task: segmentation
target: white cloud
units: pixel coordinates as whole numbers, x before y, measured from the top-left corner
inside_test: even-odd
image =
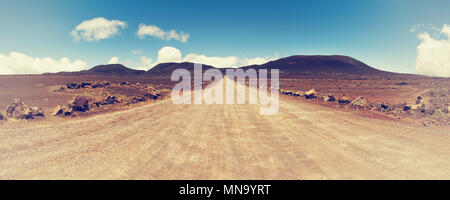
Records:
[[[145,56],[141,56],[140,59],[139,67],[135,68],[139,70],[147,70],[154,66],[152,62],[154,61],[152,59]]]
[[[410,30],[410,32],[416,32],[416,31],[424,26],[424,24],[415,24],[417,25],[413,25]]]
[[[131,53],[135,55],[141,54],[142,52],[142,50],[140,49],[135,49],[137,50],[132,50]]]
[[[64,57],[58,60],[54,59],[50,57],[38,58],[33,58],[25,54],[16,52],[10,52],[9,55],[0,54],[0,74],[38,74],[48,72],[73,71],[77,71],[87,69],[88,66],[87,63],[81,60],[76,60],[71,62],[68,58]]]
[[[157,59],[159,63],[168,62],[181,62],[182,60],[182,56],[181,51],[173,47],[167,46],[165,46],[158,51],[158,57]]]
[[[440,31],[440,33],[445,36],[441,39],[437,39],[433,38],[426,32],[421,33],[417,36],[421,41],[417,48],[417,56],[415,68],[417,73],[424,75],[435,76],[450,77],[450,26],[445,24]]]
[[[183,43],[187,42],[187,41],[190,36],[190,34],[182,32],[179,33],[174,30],[171,30],[167,32],[154,25],[146,25],[142,23],[141,23],[137,32],[138,37],[142,39],[146,37],[147,36],[157,37],[157,38],[169,41],[173,39],[179,41]]]
[[[263,64],[272,60],[278,59],[278,53],[273,57],[263,57],[245,58],[241,58],[234,56],[218,57],[212,56],[212,57],[204,55],[192,53],[186,55],[183,59],[181,51],[173,47],[167,46],[162,48],[158,51],[158,55],[157,60],[153,63],[151,63],[151,59],[146,61],[148,62],[143,62],[143,57],[146,58],[145,56],[141,57],[140,69],[149,69],[154,66],[160,63],[171,62],[185,62],[200,63],[213,66],[219,68],[229,68],[238,67],[256,64]]]
[[[126,22],[117,20],[109,20],[101,17],[99,18],[95,18],[88,20],[84,21],[75,27],[76,28],[70,33],[76,42],[82,39],[86,41],[98,41],[102,39],[106,39],[114,36],[119,33],[119,28],[126,28],[127,25]]]
[[[110,59],[107,64],[118,64],[119,58],[114,56],[115,57],[110,58]]]

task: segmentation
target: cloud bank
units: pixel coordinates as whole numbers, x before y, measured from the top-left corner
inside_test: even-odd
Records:
[[[118,34],[120,28],[126,28],[127,25],[126,22],[117,20],[109,20],[101,17],[99,18],[95,18],[88,20],[84,21],[75,27],[75,28],[71,33],[71,35],[75,41],[79,41],[82,39],[89,42],[94,41],[98,41],[104,39],[110,38]]]
[[[173,39],[179,41],[185,44],[190,36],[190,34],[182,32],[176,32],[175,30],[171,30],[167,32],[154,25],[146,25],[142,23],[141,23],[137,32],[138,37],[142,39],[143,39],[147,36],[150,36],[169,41]]]
[[[256,64],[263,64],[270,61],[278,59],[278,55],[276,54],[272,57],[264,57],[244,58],[240,58],[235,56],[217,57],[212,57],[200,54],[191,53],[183,57],[181,51],[176,48],[169,46],[165,46],[158,51],[157,60],[153,63],[151,63],[152,60],[143,56],[141,59],[141,63],[139,69],[147,70],[151,68],[160,63],[171,62],[185,62],[200,63],[213,66],[219,68],[231,68],[244,66]],[[143,57],[146,58],[144,64],[143,61]]]
[[[87,69],[88,66],[87,63],[81,60],[76,60],[71,62],[68,58],[64,57],[58,60],[54,59],[50,57],[38,58],[33,58],[25,54],[16,52],[12,52],[8,55],[0,54],[0,74],[39,74],[49,72],[72,71],[77,71]]]
[[[424,75],[433,76],[450,77],[450,26],[445,24],[440,31],[440,34],[444,37],[440,38],[434,38],[430,36],[427,32],[420,33],[417,37],[421,42],[417,48],[417,55],[415,69],[416,69],[416,73]]]

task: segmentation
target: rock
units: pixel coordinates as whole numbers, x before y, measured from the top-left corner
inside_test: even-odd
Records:
[[[77,83],[70,83],[66,85],[67,89],[79,89],[80,87],[81,86]]]
[[[351,105],[363,107],[364,106],[367,104],[366,99],[362,96],[361,96],[357,98],[352,101],[351,100]]]
[[[323,95],[322,99],[324,102],[335,101],[336,100],[334,96],[330,94],[328,94],[324,96]]]
[[[72,98],[68,103],[68,108],[72,108],[74,110],[72,111],[77,111],[84,112],[89,110],[89,103],[87,99],[84,97],[79,96]]]
[[[36,107],[34,107],[30,110],[32,110],[32,116],[44,116],[44,110],[42,108]]]
[[[0,111],[0,120],[4,120],[5,118],[5,117]]]
[[[64,116],[76,116],[73,109],[71,108],[68,108],[64,109],[63,114],[64,112]]]
[[[135,97],[131,97],[129,100],[130,103],[136,103],[145,101],[147,100],[143,97],[139,96]]]
[[[282,91],[282,94],[288,95],[292,95],[294,93],[291,91]]]
[[[161,95],[155,91],[148,91],[144,96],[150,99],[159,99],[157,98]]]
[[[388,105],[384,103],[382,103],[379,105],[381,109],[388,109]]]
[[[32,119],[32,110],[26,105],[19,100],[21,99],[16,98],[15,97],[7,108],[6,114],[8,118],[9,117],[17,119]]]
[[[404,105],[403,108],[404,111],[410,111],[411,109],[411,105]]]
[[[316,97],[318,97],[316,91],[313,89],[310,90],[306,92],[305,93],[304,95],[306,99],[318,98]]]
[[[127,82],[121,82],[120,85],[122,86],[130,84]]]
[[[93,83],[91,86],[92,88],[105,87],[110,85],[110,83],[106,81],[100,81]]]
[[[352,102],[345,97],[341,97],[338,101],[339,104],[348,104]]]
[[[424,99],[422,96],[418,96],[416,100],[416,104],[423,104],[425,100]]]
[[[61,106],[59,105],[56,107],[55,108],[51,114],[53,116],[57,116],[63,114],[64,111],[63,110]]]
[[[83,82],[79,85],[81,86],[79,87],[86,88],[86,86],[90,86],[93,84],[88,82]]]
[[[121,103],[121,101],[118,97],[114,96],[108,96],[105,100],[106,104],[110,104]]]
[[[297,96],[302,96],[305,94],[301,91],[296,91],[298,92],[293,93],[293,96],[299,97]]]

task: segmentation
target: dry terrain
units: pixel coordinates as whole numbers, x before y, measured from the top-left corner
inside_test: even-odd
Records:
[[[238,104],[230,105],[223,104],[201,105],[174,105],[169,98],[154,102],[146,102],[121,111],[101,113],[97,115],[71,118],[57,117],[46,120],[35,120],[12,122],[0,122],[0,179],[450,179],[450,127],[445,125],[426,127],[416,123],[388,118],[368,116],[365,112],[350,111],[328,107],[309,101],[296,99],[290,96],[280,95],[280,103],[279,112],[274,115],[259,115],[261,105]],[[40,97],[23,98],[30,105],[54,100],[46,94],[42,94],[37,90],[32,93]],[[7,105],[10,97],[19,95],[20,91],[12,91],[10,95],[2,88],[1,106]],[[32,85],[45,82],[50,85],[66,84],[67,79],[53,82],[33,79]],[[0,79],[3,83],[13,84],[14,77],[8,80]],[[60,99],[63,104],[68,99]],[[55,106],[53,101],[48,107]],[[53,94],[59,98],[60,94]]]

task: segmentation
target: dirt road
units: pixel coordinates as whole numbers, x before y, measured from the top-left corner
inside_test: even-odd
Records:
[[[448,127],[424,128],[392,121],[362,117],[351,112],[344,112],[280,96],[280,105],[278,114],[265,116],[259,114],[261,105],[173,105],[170,99],[124,111],[103,114],[87,118],[79,118],[54,121],[12,122],[0,124],[0,179],[7,179],[450,179],[450,131]]]

